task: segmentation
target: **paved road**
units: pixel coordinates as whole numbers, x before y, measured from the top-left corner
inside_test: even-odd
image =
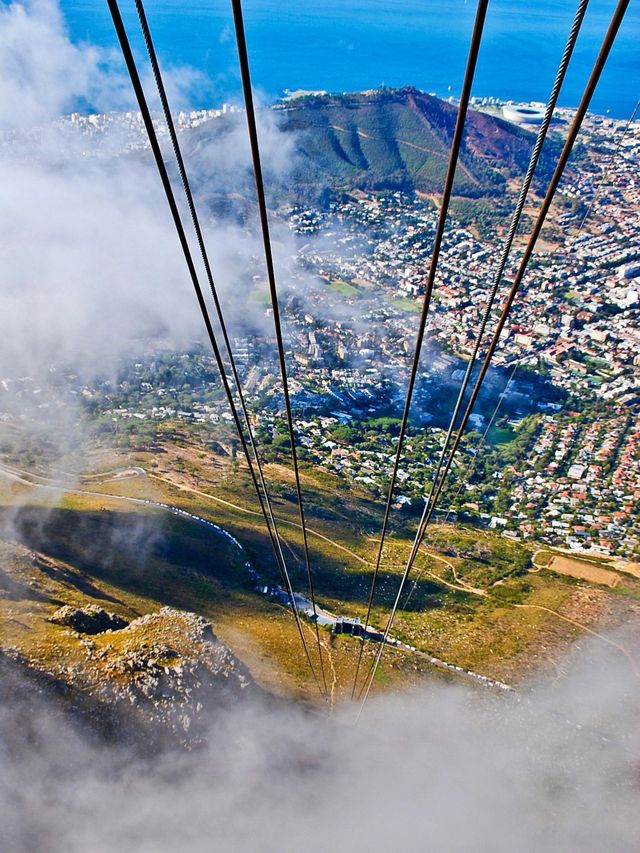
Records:
[[[0,463],[0,474],[10,479],[32,487],[83,495],[153,507],[187,519],[212,529],[232,544],[246,557],[245,549],[231,533],[215,523],[173,505],[146,499],[117,495],[77,488],[72,488],[66,483],[30,473],[4,463]],[[411,653],[427,661],[432,665],[456,675],[471,679],[484,686],[509,691],[513,689],[508,685],[430,655],[389,635],[386,642],[391,647]],[[294,598],[297,609],[302,613],[313,613],[312,602],[303,594],[294,592]],[[334,625],[338,619],[337,615],[315,605],[320,625]],[[199,493],[206,497],[255,515],[260,515],[195,489],[183,486],[183,490]],[[245,567],[252,572],[255,579],[259,584],[260,578],[251,565],[250,561],[246,558]],[[130,476],[144,476],[144,469],[122,469],[131,472]],[[116,475],[122,472],[108,472],[112,480],[124,478]],[[378,629],[368,625],[366,630],[373,634],[378,633]],[[328,541],[333,542],[321,534],[317,534]],[[354,557],[358,556],[349,551]]]

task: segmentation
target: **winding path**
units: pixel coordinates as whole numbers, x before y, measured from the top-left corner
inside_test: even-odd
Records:
[[[254,510],[251,510],[226,500],[194,488],[177,483],[169,478],[154,474],[148,473],[148,477],[164,482],[181,491],[193,493],[242,513],[257,517],[262,518],[262,513]],[[362,564],[369,566],[374,564],[327,536],[307,526],[307,532],[316,537],[323,540],[339,550],[349,555]],[[301,524],[281,517],[275,518],[279,524],[285,524],[296,528],[302,530]]]
[[[244,550],[237,539],[217,524],[180,508],[152,500],[70,487],[68,483],[30,473],[0,462],[0,473],[9,479],[33,487],[132,503],[138,505],[151,506],[194,521],[214,529]],[[110,482],[144,475],[165,483],[181,491],[190,492],[245,514],[262,518],[262,514],[192,487],[179,484],[166,477],[148,473],[143,468],[133,467],[105,473],[110,478],[102,482]],[[514,689],[507,685],[432,656],[391,638],[390,645],[413,653],[427,660],[433,665],[478,681],[485,685],[506,690]],[[592,635],[621,652],[627,659],[636,678],[640,679],[638,664],[628,649],[581,623],[542,605],[526,604],[513,604],[514,607],[544,611]],[[446,586],[483,596],[487,595],[486,591],[462,585],[452,563],[439,555],[433,554],[422,547],[426,555],[443,563],[449,568],[460,585],[453,584],[425,569],[427,574]],[[327,536],[308,527],[310,534],[323,540],[366,566],[374,564]],[[278,522],[301,529],[301,524],[278,517]],[[332,702],[335,686],[335,670],[332,689]],[[328,618],[336,618],[328,611],[324,611]],[[538,554],[548,549],[539,549],[533,556]]]
[[[115,500],[146,506],[150,506],[207,526],[230,540],[243,552],[244,548],[232,534],[213,522],[175,506],[153,500],[93,491],[70,487],[68,484],[28,472],[0,463],[0,473],[10,479],[32,487]],[[385,642],[395,649],[413,654],[427,661],[432,665],[448,672],[474,681],[486,687],[509,691],[514,690],[510,686],[496,680],[435,657],[395,638],[389,636]],[[181,486],[166,478],[155,475],[148,475],[184,491],[189,491],[223,504],[241,512],[261,517],[261,514],[187,486]],[[330,703],[333,708],[337,678],[330,650],[324,642],[323,645],[329,658],[333,678],[330,695]],[[372,565],[363,558],[320,533],[308,530],[367,565]],[[330,623],[336,622],[337,617],[329,611],[319,607],[318,612]],[[311,607],[311,603],[301,593],[295,593],[296,604]],[[296,527],[301,526],[282,518],[278,520]],[[138,468],[136,473],[130,476],[143,476],[145,471]],[[371,626],[366,626],[375,632]]]
[[[556,611],[541,605],[525,604],[514,604],[513,606],[519,608],[533,609],[549,613],[558,618],[579,628],[620,651],[627,659],[636,678],[640,679],[640,671],[637,663],[630,651],[613,640],[599,633],[579,622],[561,614]]]

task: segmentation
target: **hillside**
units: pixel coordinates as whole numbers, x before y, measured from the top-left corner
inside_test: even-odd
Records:
[[[141,451],[131,455],[94,455],[91,473],[66,494],[36,487],[32,474],[0,478],[0,662],[23,677],[86,709],[84,716],[119,730],[123,726],[119,710],[134,709],[133,728],[151,726],[151,735],[197,743],[212,709],[257,693],[314,703],[321,701],[302,655],[295,625],[288,609],[260,590],[247,570],[247,559],[270,585],[278,580],[246,471],[185,435],[177,445],[165,439],[162,452]],[[640,580],[610,564],[562,560],[552,551],[533,553],[530,545],[509,540],[494,531],[456,526],[432,529],[416,562],[416,586],[398,612],[393,634],[410,648],[388,647],[377,676],[376,689],[406,688],[428,679],[454,679],[479,685],[480,675],[518,686],[531,672],[550,668],[576,636],[637,620]],[[335,476],[304,465],[303,474],[315,584],[320,605],[331,613],[364,618],[379,525],[379,506],[356,487],[342,487]],[[274,492],[274,509],[287,544],[294,590],[305,591],[305,573],[290,474],[283,465],[269,463],[266,475],[283,483]],[[389,537],[371,624],[384,626],[412,532],[395,518],[395,533]],[[320,631],[333,703],[349,696],[357,646],[352,637]],[[211,528],[209,520],[230,533],[243,547]],[[365,645],[364,658],[368,664],[377,650],[374,643]],[[40,471],[48,486],[65,486]]]
[[[402,88],[332,95],[311,95],[276,104],[272,109],[278,129],[292,139],[294,153],[292,176],[284,184],[278,175],[269,173],[269,156],[265,157],[267,168],[267,186],[274,204],[283,199],[318,202],[337,192],[396,190],[440,193],[443,185],[457,113],[457,106],[412,88]],[[494,206],[505,193],[509,178],[523,173],[528,163],[534,135],[493,115],[469,110],[453,195],[462,200],[491,199]],[[244,120],[242,115],[231,114],[207,122],[190,132],[192,169],[194,173],[206,176],[202,189],[215,184],[224,193],[239,190],[239,175],[226,167],[219,175],[212,153]],[[539,169],[541,174],[548,172],[548,153],[543,156]],[[551,141],[544,149],[549,152],[557,146]]]
[[[342,95],[312,96],[279,105],[275,108],[282,117],[281,127],[286,133],[298,133],[296,145],[300,157],[296,176],[301,183],[330,186],[345,189],[377,190],[382,189],[417,190],[427,193],[440,192],[444,180],[457,113],[454,105],[411,88]],[[466,130],[454,191],[456,195],[472,198],[499,196],[504,192],[507,178],[524,170],[528,161],[532,139],[530,133],[498,118],[472,110],[468,115]]]

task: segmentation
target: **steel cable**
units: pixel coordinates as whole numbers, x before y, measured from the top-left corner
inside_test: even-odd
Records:
[[[475,342],[472,354],[466,368],[441,452],[432,480],[425,508],[425,513],[431,502],[444,462],[477,358],[485,332],[504,273],[532,181],[554,112],[559,94],[582,24],[589,0],[580,0],[573,21],[546,107],[543,121],[539,129],[509,228],[501,256]]]
[[[571,246],[564,253],[571,251],[582,231],[597,202],[600,192],[621,149],[625,138],[640,106],[640,99],[635,105],[629,118],[626,122],[617,144],[609,159],[608,166],[602,171],[591,199],[576,231],[572,238]],[[485,444],[489,432],[494,423],[501,405],[514,379],[517,368],[524,358],[522,355],[515,363],[495,408],[478,444],[473,458],[469,463],[462,477],[458,488],[452,500],[454,502],[458,499],[465,486],[465,482],[471,477],[477,465],[479,452]],[[413,581],[402,606],[405,610],[416,589],[422,573],[421,569]],[[446,524],[452,512],[451,506],[445,516],[442,523]],[[441,536],[433,543],[434,547],[442,540]]]
[[[266,269],[271,301],[281,377],[282,381],[288,431],[291,447],[291,454],[303,541],[304,556],[309,592],[311,598],[322,679],[326,689],[326,680],[319,631],[314,585],[310,559],[304,506],[303,502],[295,435],[288,381],[286,361],[275,274],[262,167],[245,32],[241,0],[232,0],[232,7],[243,93],[261,229]]]
[[[215,284],[209,259],[182,154],[170,109],[164,84],[142,0],[135,0],[136,7],[146,47],[172,145],[193,226],[222,334],[228,360],[246,427],[256,466],[258,478],[265,500],[266,507],[282,563],[285,563],[280,536],[255,439],[247,406],[233,353],[221,304]],[[324,685],[326,693],[326,679]]]
[[[323,690],[316,674],[306,640],[287,568],[269,523],[269,518],[260,489],[247,443],[229,383],[221,353],[217,342],[195,266],[166,167],[164,163],[157,136],[120,12],[117,0],[107,0],[116,32],[148,136],[153,154],[196,296],[232,415],[247,462],[252,480],[267,527],[275,559],[285,585],[307,661],[319,690],[322,694]]]
[[[465,482],[472,476],[477,466],[480,452],[484,446],[490,431],[496,419],[499,410],[514,380],[515,374],[520,363],[516,360],[504,388],[499,397],[495,407],[475,450],[475,454],[472,460],[470,460],[465,471],[462,476],[459,486],[452,500],[453,504],[461,494],[465,486]],[[405,610],[409,602],[416,589],[422,574],[422,569],[417,574],[406,597],[402,608]],[[452,507],[450,506],[443,520],[442,525],[446,524],[452,512]],[[439,537],[432,545],[434,548],[439,543],[442,537]]]
[[[603,185],[607,179],[609,174],[622,147],[625,138],[640,106],[640,100],[638,100],[625,124],[616,146],[609,159],[607,167],[603,169],[585,213],[572,239],[570,247],[565,250],[565,254],[573,250],[573,248],[596,204]],[[465,485],[465,481],[472,475],[476,468],[479,452],[485,444],[489,432],[496,418],[499,409],[514,379],[517,368],[524,358],[522,355],[514,364],[512,371],[498,400],[497,404],[476,448],[476,454],[467,467],[457,490],[452,500],[455,502],[460,495]],[[411,586],[403,605],[405,610],[416,588],[422,573],[419,571]],[[447,522],[451,514],[451,507],[446,513],[443,524]],[[439,537],[433,544],[438,544],[442,537]]]
[[[391,478],[387,498],[375,566],[369,593],[366,614],[351,694],[352,700],[354,697],[361,665],[368,623],[371,613],[388,526],[390,513],[398,472],[420,360],[422,347],[448,211],[458,159],[462,143],[463,132],[488,4],[488,0],[478,0],[456,122],[452,140],[448,165],[436,230],[414,353]]]
[[[362,699],[358,714],[359,718],[367,700],[403,591],[425,531],[432,515],[466,426],[512,306],[521,284],[536,244],[574,145],[592,97],[612,47],[630,0],[619,0],[588,80],[539,212],[529,238],[515,278],[506,300],[496,328],[473,389],[430,506],[419,526],[410,555],[404,570],[396,598],[388,619],[380,646],[368,675],[365,688],[361,692]]]
[[[621,149],[625,138],[636,115],[640,107],[640,98],[636,103],[628,120],[625,125],[622,133],[619,138],[617,145],[611,155],[608,169],[603,170],[595,190],[592,198],[582,219],[577,233],[574,237],[574,241],[582,230],[594,207],[598,199],[603,185],[608,176],[608,173]]]

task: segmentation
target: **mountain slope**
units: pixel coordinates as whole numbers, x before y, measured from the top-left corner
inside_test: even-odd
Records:
[[[300,156],[296,176],[301,182],[342,188],[419,190],[428,193],[440,190],[443,184],[457,113],[456,106],[413,89],[399,89],[345,95],[311,96],[275,107],[281,118],[281,130],[298,134],[296,147]],[[503,194],[507,176],[522,172],[528,161],[532,140],[531,134],[498,118],[471,110],[468,115],[454,194],[474,198]]]
[[[394,190],[440,193],[444,182],[458,107],[410,87],[343,94],[306,96],[276,104],[269,110],[278,128],[288,139],[277,138],[273,129],[263,132],[265,174],[270,201],[274,206],[286,199],[313,203],[334,192]],[[463,201],[493,199],[492,206],[506,193],[508,178],[525,173],[535,135],[495,116],[469,109],[454,187],[454,196]],[[200,188],[206,196],[217,199],[252,192],[252,178],[239,151],[245,144],[245,119],[241,114],[228,114],[209,121],[188,132],[190,169],[200,180]],[[293,160],[285,180],[281,170],[269,168],[274,145],[282,150],[274,158],[278,160],[284,150]],[[549,163],[558,143],[548,140],[538,168],[538,177],[550,174]]]

